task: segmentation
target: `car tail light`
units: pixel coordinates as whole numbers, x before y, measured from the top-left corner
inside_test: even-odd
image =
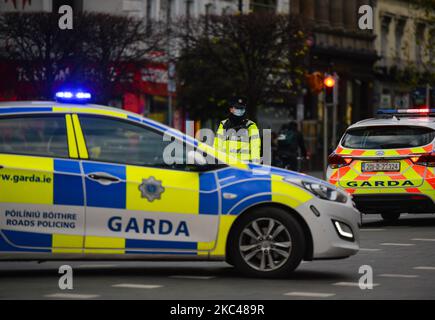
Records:
[[[328,162],[329,166],[333,169],[337,169],[338,168],[349,165],[352,161],[352,159],[350,158],[346,158],[334,153],[328,157]]]
[[[435,153],[431,152],[433,153],[429,153],[418,155],[412,156],[411,159],[412,160],[414,164],[431,167],[435,167]]]

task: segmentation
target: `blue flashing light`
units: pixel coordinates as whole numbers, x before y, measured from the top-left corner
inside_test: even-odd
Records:
[[[92,97],[92,95],[88,92],[83,91],[79,90],[80,91],[62,91],[56,92],[55,96],[57,101],[62,102],[81,103],[85,103],[89,101]]]
[[[414,115],[431,116],[435,115],[435,109],[431,109],[423,107],[424,108],[404,109],[379,109],[377,113],[379,115],[401,115],[399,116]]]

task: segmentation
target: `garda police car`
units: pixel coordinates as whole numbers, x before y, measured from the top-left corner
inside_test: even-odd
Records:
[[[359,210],[364,213],[380,213],[385,220],[397,220],[401,213],[435,213],[435,155],[434,151],[435,125],[434,110],[424,109],[400,109],[398,110],[380,110],[378,118],[363,120],[349,127],[345,133],[335,151],[330,155],[327,175],[329,182],[345,189],[351,194]]]
[[[218,151],[160,123],[117,109],[89,104],[67,103],[67,99],[87,97],[86,93],[62,92],[57,94],[63,102],[13,102],[0,104],[0,260],[100,259],[157,260],[226,260],[245,273],[256,276],[282,276],[295,269],[302,260],[342,258],[355,254],[359,248],[358,212],[353,206],[349,195],[329,183],[304,175],[280,169],[240,162],[229,165]],[[163,155],[173,143],[186,147],[179,157],[185,161],[169,164],[164,161]],[[212,164],[204,159],[215,159]]]

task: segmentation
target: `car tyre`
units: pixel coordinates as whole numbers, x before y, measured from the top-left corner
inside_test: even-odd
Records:
[[[230,233],[227,251],[229,259],[236,268],[246,275],[256,277],[270,278],[285,277],[298,267],[304,256],[306,246],[304,232],[300,224],[292,214],[283,209],[274,207],[261,207],[253,210],[236,220],[234,225]]]

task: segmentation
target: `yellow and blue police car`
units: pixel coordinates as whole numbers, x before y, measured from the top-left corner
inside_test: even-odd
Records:
[[[342,258],[356,254],[359,248],[359,213],[354,207],[350,196],[340,189],[324,181],[305,175],[262,165],[240,162],[230,163],[215,149],[162,124],[119,109],[84,103],[70,103],[69,98],[84,100],[89,97],[87,93],[66,91],[56,94],[64,101],[50,102],[13,102],[0,104],[0,260],[84,260],[88,259],[111,260],[225,260],[243,272],[252,276],[276,277],[288,274],[304,260]],[[163,156],[173,144],[182,146],[185,151],[178,155],[178,161],[168,165]]]
[[[391,221],[399,219],[401,213],[435,213],[435,155],[434,151],[435,127],[435,110],[423,108],[417,109],[379,110],[377,118],[368,119],[355,123],[347,129],[335,151],[330,155],[327,175],[329,182],[343,188],[352,195],[357,207],[361,212],[369,214],[381,214],[384,220]]]

